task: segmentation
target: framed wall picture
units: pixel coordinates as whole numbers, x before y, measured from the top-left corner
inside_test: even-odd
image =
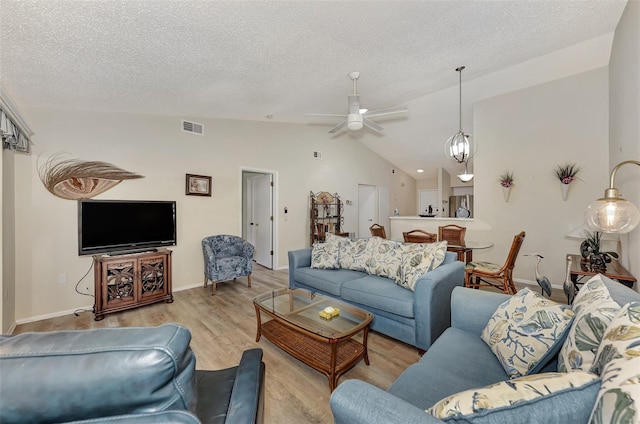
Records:
[[[186,195],[205,196],[212,196],[212,176],[207,176],[190,174],[186,174]]]

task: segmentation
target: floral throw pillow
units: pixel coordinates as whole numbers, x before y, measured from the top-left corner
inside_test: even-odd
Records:
[[[368,274],[376,275],[388,278],[395,279],[399,267],[401,262],[403,249],[401,243],[395,241],[383,239],[379,237],[373,237],[369,240],[372,245],[371,256],[367,262],[367,268],[366,270]]]
[[[624,305],[608,326],[598,350],[591,372],[601,376],[602,384],[589,422],[594,424],[607,423],[640,423],[640,302],[633,302]]]
[[[569,305],[562,305],[544,298],[539,294],[528,289],[523,289],[499,306],[490,319],[480,336],[489,346],[511,379],[537,372],[556,354],[562,345],[573,318],[574,314]]]
[[[340,268],[366,272],[367,260],[371,257],[372,251],[372,244],[369,243],[368,239],[361,239],[353,240],[345,239],[343,243],[340,245],[339,254],[339,258]]]
[[[479,421],[490,422],[512,422],[514,415],[521,422],[536,422],[540,417],[540,408],[550,408],[565,411],[566,417],[554,416],[558,418],[566,418],[563,422],[585,422],[590,411],[576,411],[566,407],[566,401],[571,399],[571,395],[591,398],[591,403],[595,398],[599,385],[599,377],[585,371],[572,373],[548,373],[529,375],[479,388],[460,392],[442,399],[425,412],[445,421],[466,423]],[[581,421],[575,421],[580,413],[584,414]]]
[[[569,330],[568,335],[560,351],[558,358],[558,371],[563,372],[579,370],[588,371],[594,362],[596,353],[608,325],[621,308],[611,297],[607,288],[599,274],[584,284],[574,300],[572,307],[575,313],[574,320]]]
[[[338,250],[333,248],[330,244],[325,242],[326,243],[316,243],[312,246],[311,259],[311,268],[324,269],[337,269],[340,267],[338,259]]]
[[[396,283],[405,288],[414,291],[416,282],[421,276],[442,264],[445,258],[447,247],[446,241],[431,243],[408,243],[403,246],[400,266],[395,276]]]

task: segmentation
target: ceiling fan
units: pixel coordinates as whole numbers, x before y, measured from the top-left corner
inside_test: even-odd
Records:
[[[386,116],[407,112],[407,107],[397,107],[370,111],[367,109],[360,108],[359,99],[357,92],[357,81],[360,75],[360,72],[351,72],[349,75],[353,82],[353,94],[348,95],[348,102],[349,110],[348,114],[307,114],[307,116],[336,117],[346,118],[341,122],[328,132],[334,133],[346,126],[348,130],[356,131],[366,127],[380,133],[384,129],[369,119],[371,118]]]

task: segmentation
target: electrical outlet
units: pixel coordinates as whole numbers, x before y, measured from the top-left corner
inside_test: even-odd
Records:
[[[65,273],[61,273],[63,274],[58,274],[58,276],[57,280],[58,284],[66,284],[67,282],[67,274]]]

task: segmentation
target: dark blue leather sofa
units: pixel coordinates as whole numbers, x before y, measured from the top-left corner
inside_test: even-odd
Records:
[[[156,327],[134,328],[107,328],[94,330],[29,333],[13,336],[0,336],[0,420],[3,424],[35,422],[44,423],[62,422],[159,423],[165,422],[186,423],[261,423],[263,418],[265,365],[262,361],[262,349],[252,349],[244,352],[238,366],[222,370],[210,371],[195,370],[196,359],[189,346],[191,335],[187,328],[174,324],[167,324]]]

